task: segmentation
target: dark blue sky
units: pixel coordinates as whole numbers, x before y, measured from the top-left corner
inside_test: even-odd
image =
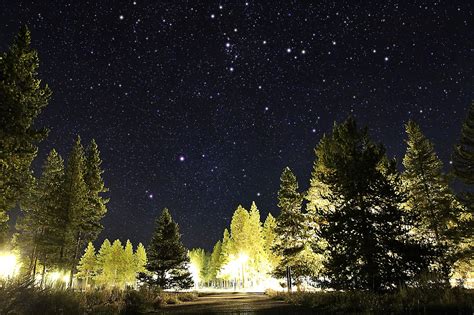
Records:
[[[312,5],[302,1],[111,1],[0,1],[0,49],[6,49],[21,25],[26,23],[32,31],[33,45],[40,53],[42,79],[51,86],[55,96],[37,123],[51,128],[50,137],[42,143],[36,167],[53,147],[66,157],[76,134],[87,141],[94,137],[101,148],[110,200],[101,238],[120,238],[146,242],[150,237],[155,217],[166,205],[180,225],[185,245],[210,248],[220,237],[238,203],[248,207],[254,199],[263,214],[277,214],[276,195],[282,168],[289,165],[299,178],[301,187],[307,187],[314,156],[313,150],[323,133],[330,131],[332,124],[353,114],[360,123],[368,126],[373,137],[386,145],[390,156],[402,157],[405,149],[403,123],[413,118],[434,142],[441,158],[448,166],[452,147],[473,96],[473,9],[470,1],[338,1]]]

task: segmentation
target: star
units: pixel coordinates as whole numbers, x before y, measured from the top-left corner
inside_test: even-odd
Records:
[[[149,199],[153,199],[153,194],[150,193],[148,196]]]
[[[124,19],[124,16],[123,15],[119,15],[119,19],[122,20]]]
[[[179,156],[179,160],[180,162],[184,162],[185,160],[185,159],[184,155],[180,155],[182,156]]]
[[[291,53],[292,49],[291,51],[291,48],[288,48],[286,49],[287,53]]]

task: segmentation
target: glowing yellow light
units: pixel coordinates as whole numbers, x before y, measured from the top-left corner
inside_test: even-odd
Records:
[[[54,282],[55,282],[61,278],[61,273],[57,271],[53,272],[49,275],[50,280]]]
[[[15,255],[6,253],[4,254],[0,254],[0,278],[11,278],[15,276],[18,272],[21,265],[17,263],[17,259]]]

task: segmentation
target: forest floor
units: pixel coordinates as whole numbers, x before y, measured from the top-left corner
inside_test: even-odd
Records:
[[[197,300],[180,304],[170,305],[153,314],[236,314],[301,314],[312,313],[299,307],[280,301],[274,300],[262,293],[203,293]]]

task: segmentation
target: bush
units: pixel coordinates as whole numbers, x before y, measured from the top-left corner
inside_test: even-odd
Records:
[[[275,299],[284,300],[289,303],[313,309],[322,313],[380,313],[384,312],[391,313],[419,313],[473,314],[474,308],[474,291],[460,288],[445,288],[428,290],[411,288],[405,288],[396,292],[379,294],[375,293],[360,291],[336,292],[302,292],[288,293],[269,291],[268,295]]]
[[[182,293],[179,293],[178,295],[178,299],[183,302],[187,302],[196,300],[198,297],[197,293],[193,292],[186,292]]]
[[[84,292],[77,292],[55,288],[42,289],[32,286],[33,282],[29,280],[5,283],[0,283],[0,314],[66,314],[70,315],[97,314],[139,314],[151,312],[168,304],[176,304],[197,299],[197,294],[193,292],[175,293],[161,291],[163,290],[148,288],[142,288],[138,291],[130,289],[123,291],[118,289],[108,290],[96,290]]]

